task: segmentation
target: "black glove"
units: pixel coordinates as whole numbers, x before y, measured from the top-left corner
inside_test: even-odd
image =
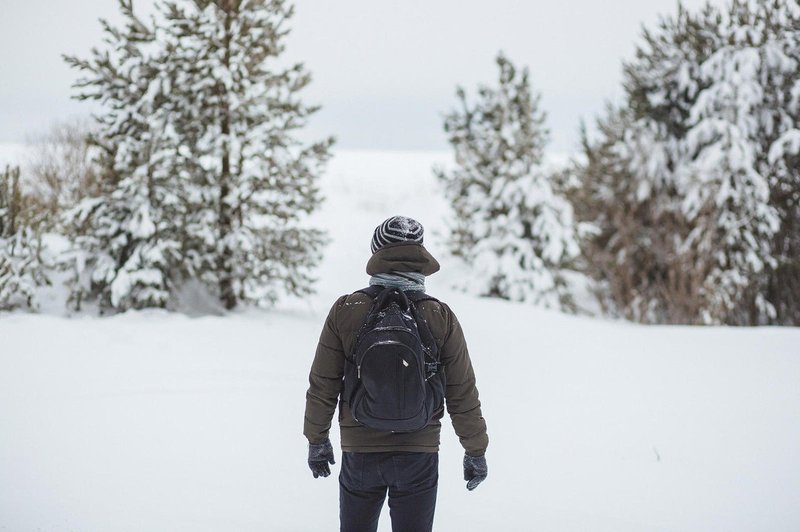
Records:
[[[313,444],[309,443],[308,464],[313,474],[314,478],[323,477],[328,477],[331,473],[329,464],[335,464],[333,449],[329,439],[319,444]]]
[[[466,486],[469,491],[473,490],[483,481],[487,478],[488,469],[485,456],[472,456],[465,454],[463,462],[464,472],[464,480],[468,481]]]

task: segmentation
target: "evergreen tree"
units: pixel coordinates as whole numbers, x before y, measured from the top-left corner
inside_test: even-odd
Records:
[[[562,195],[553,189],[550,177],[542,168],[542,158],[549,135],[544,125],[545,115],[539,108],[540,97],[531,90],[527,68],[519,72],[506,57],[500,54],[497,59],[499,82],[496,88],[480,86],[476,103],[470,104],[462,87],[457,90],[460,108],[446,115],[444,128],[455,151],[456,166],[452,171],[436,170],[455,213],[449,240],[450,252],[464,260],[470,271],[464,287],[479,294],[551,306],[568,305],[570,301],[561,270],[578,254],[578,248],[571,207]]]
[[[310,270],[320,259],[321,231],[303,226],[304,216],[311,213],[322,201],[315,181],[328,157],[332,138],[305,146],[293,135],[319,107],[303,104],[298,95],[312,79],[301,63],[279,68],[277,59],[285,48],[286,25],[294,8],[284,0],[218,0],[214,1],[165,2],[171,114],[182,149],[175,161],[186,177],[185,185],[190,189],[186,197],[194,198],[187,227],[193,253],[186,260],[187,269],[216,292],[227,309],[239,303],[271,304],[282,290],[301,296],[311,290]]]
[[[167,306],[171,292],[180,280],[177,253],[181,245],[180,230],[173,221],[180,220],[174,175],[169,174],[167,164],[172,148],[168,119],[163,105],[166,87],[159,84],[159,70],[166,59],[159,48],[155,23],[147,24],[134,13],[131,0],[120,0],[120,8],[126,24],[120,29],[102,21],[107,49],[94,49],[90,60],[66,57],[66,61],[84,75],[76,84],[78,99],[98,100],[104,111],[97,115],[91,143],[98,148],[101,173],[100,194],[85,199],[66,213],[65,223],[75,244],[64,262],[72,272],[70,301],[79,309],[84,300],[98,300],[101,310]]]
[[[607,280],[621,313],[645,321],[657,321],[741,324],[783,322],[768,288],[779,264],[797,264],[796,250],[779,259],[777,241],[793,233],[786,225],[788,201],[779,207],[775,192],[778,181],[797,191],[797,174],[785,166],[796,154],[791,140],[798,124],[793,92],[798,90],[798,12],[784,2],[760,1],[733,1],[725,12],[711,6],[694,15],[680,6],[677,17],[662,20],[657,31],[644,33],[644,44],[625,68],[626,118],[623,129],[604,127],[616,119],[612,116],[600,122],[598,141],[585,143],[587,166],[582,170],[589,208],[581,212],[602,229],[584,248],[596,277]],[[628,191],[624,198],[601,193],[603,188]],[[635,233],[636,239],[618,236]],[[614,260],[629,265],[622,268]]]
[[[578,191],[577,211],[581,220],[593,224],[598,230],[583,240],[582,245],[588,273],[598,281],[599,295],[604,308],[612,314],[643,322],[696,322],[699,311],[699,292],[703,279],[690,252],[677,253],[676,249],[688,233],[690,225],[680,208],[679,191],[671,170],[679,164],[675,138],[685,134],[685,126],[694,98],[681,89],[677,80],[685,78],[714,50],[717,32],[714,28],[716,12],[709,8],[696,15],[679,6],[677,17],[663,19],[655,32],[644,30],[644,44],[637,49],[635,60],[625,65],[624,85],[628,100],[619,108],[609,107],[605,116],[597,121],[597,137],[590,141],[584,131],[583,140],[585,162],[579,170],[582,185]]]
[[[680,231],[680,219],[660,206],[672,204],[663,200],[670,196],[667,189],[653,190],[645,187],[629,169],[630,153],[619,150],[633,122],[631,110],[609,107],[605,117],[597,121],[598,140],[590,141],[584,128],[582,135],[586,163],[579,167],[580,185],[571,191],[570,199],[580,220],[591,223],[596,231],[587,234],[581,239],[584,267],[597,283],[597,294],[605,313],[640,321],[659,321],[667,306],[662,289],[667,273],[671,271],[672,243],[663,241],[661,237]],[[674,303],[691,304],[691,297],[686,299],[681,280],[674,279],[669,296]],[[660,224],[669,223],[668,228],[662,230]]]
[[[756,301],[760,316],[750,316],[750,323],[773,323],[787,325],[800,325],[800,2],[785,2],[772,0],[750,15],[756,35],[760,34],[759,49],[760,62],[757,76],[766,87],[759,110],[757,131],[758,145],[757,168],[768,179],[770,207],[774,209],[778,219],[777,228],[771,241],[771,260],[766,261],[764,272],[750,288],[749,299]],[[745,10],[738,17],[746,17],[749,13]]]
[[[318,261],[321,232],[303,226],[303,216],[313,210],[320,201],[316,180],[333,140],[303,146],[292,135],[317,108],[301,104],[297,94],[311,79],[300,63],[283,70],[270,63],[284,50],[285,24],[293,11],[284,1],[190,0],[157,2],[160,16],[146,23],[134,14],[130,0],[119,0],[126,24],[122,30],[103,22],[108,50],[94,50],[92,60],[66,59],[86,76],[77,83],[80,98],[99,100],[103,106],[93,139],[101,151],[100,163],[104,171],[101,195],[83,201],[67,214],[74,232],[72,295],[77,306],[82,299],[99,299],[102,308],[122,309],[169,305],[178,288],[189,278],[202,280],[230,310],[239,302],[266,304],[275,301],[281,288],[296,295],[309,292],[312,280],[309,271]]]
[[[43,265],[41,255],[41,237],[30,223],[25,210],[25,201],[19,185],[20,173],[19,168],[7,167],[0,175],[0,310],[11,310],[22,307],[32,310],[36,308],[36,292],[39,287],[50,284]]]

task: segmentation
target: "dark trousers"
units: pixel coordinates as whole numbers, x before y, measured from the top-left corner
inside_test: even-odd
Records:
[[[428,532],[432,531],[438,482],[438,453],[410,452],[386,452],[364,453],[343,452],[341,469],[339,477],[340,489],[340,514],[341,532],[375,532],[388,488],[390,514],[393,532]]]

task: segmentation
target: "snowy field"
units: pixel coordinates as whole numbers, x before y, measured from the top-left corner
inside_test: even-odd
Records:
[[[319,273],[319,294],[305,301],[289,300],[273,311],[244,310],[227,316],[171,314],[159,311],[132,312],[111,318],[63,317],[51,300],[42,315],[0,315],[0,531],[74,532],[291,531],[338,531],[338,485],[335,477],[314,480],[306,465],[306,444],[301,432],[307,374],[324,316],[335,297],[365,285],[371,229],[390,214],[417,217],[426,227],[426,246],[443,261],[443,270],[429,279],[429,291],[449,302],[462,321],[475,366],[490,437],[488,481],[468,493],[461,478],[461,450],[449,424],[443,429],[436,531],[637,532],[661,531],[728,532],[798,532],[800,522],[800,329],[649,327],[582,317],[458,294],[448,289],[448,275],[455,271],[443,255],[442,238],[444,206],[429,169],[433,163],[447,161],[446,153],[337,152],[322,185],[328,200],[315,221],[327,227],[332,240]],[[387,514],[380,530],[390,530]],[[331,434],[338,450],[338,431]]]

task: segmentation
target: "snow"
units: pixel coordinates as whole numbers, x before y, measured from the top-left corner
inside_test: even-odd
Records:
[[[490,435],[488,481],[469,493],[461,476],[462,451],[448,423],[443,428],[436,530],[440,532],[485,530],[558,532],[729,531],[796,532],[800,526],[800,330],[793,328],[656,327],[571,316],[522,304],[478,298],[450,290],[451,261],[444,255],[444,202],[430,168],[435,163],[450,164],[449,154],[432,152],[341,152],[336,153],[321,185],[327,200],[313,220],[327,227],[330,240],[320,270],[317,296],[284,301],[275,309],[195,316],[159,311],[132,311],[110,318],[13,313],[0,317],[0,530],[56,532],[195,531],[328,531],[338,528],[338,485],[335,477],[314,480],[307,467],[302,425],[307,374],[324,317],[335,297],[368,284],[364,270],[373,228],[391,214],[404,214],[424,223],[426,247],[442,261],[442,271],[428,279],[429,291],[447,301],[459,317],[470,346]],[[380,530],[391,530],[386,512]],[[338,430],[331,431],[338,456]]]

